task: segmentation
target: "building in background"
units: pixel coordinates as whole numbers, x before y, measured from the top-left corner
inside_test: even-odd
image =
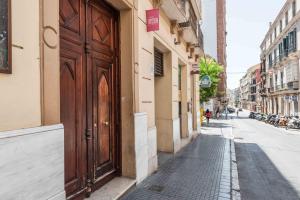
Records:
[[[227,89],[226,96],[227,94],[228,104],[229,106],[239,108],[240,106],[240,88],[236,88],[234,89]]]
[[[204,37],[204,50],[206,54],[215,59],[218,63],[224,67],[224,72],[220,76],[221,81],[219,82],[217,97],[214,102],[215,107],[220,107],[222,103],[226,102],[227,77],[226,72],[227,63],[226,58],[226,33],[227,35],[226,28],[226,0],[202,0],[203,16],[202,25],[201,25]]]
[[[261,75],[262,81],[260,93],[262,97],[262,104],[263,112],[285,115],[299,115],[299,55],[300,45],[299,41],[300,35],[300,16],[299,12],[300,8],[300,0],[287,0],[280,12],[278,14],[276,18],[270,25],[269,29],[264,39],[261,44]]]
[[[116,180],[120,184],[119,180],[125,177],[130,178],[125,188],[117,186],[123,192],[135,183],[140,182],[158,168],[158,156],[161,152],[173,154],[189,142],[197,130],[199,122],[197,115],[199,108],[199,79],[198,60],[203,54],[202,34],[199,25],[201,18],[201,4],[199,0],[180,1],[170,0],[107,0],[97,1],[75,0],[26,0],[1,0],[0,5],[0,16],[5,16],[4,21],[5,26],[0,28],[5,34],[5,46],[1,33],[0,58],[0,90],[3,94],[0,99],[0,197],[6,199],[47,199],[51,200],[74,199],[83,199],[111,180]]]
[[[257,88],[259,84],[260,80],[259,73],[260,75],[260,63],[249,68],[246,73],[242,78],[240,81],[240,100],[239,100],[241,108],[257,112],[259,112],[260,108],[258,101],[260,98],[259,93]]]

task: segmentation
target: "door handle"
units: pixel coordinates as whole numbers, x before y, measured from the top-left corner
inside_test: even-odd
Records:
[[[109,122],[107,121],[106,121],[102,123],[106,126],[109,126]]]

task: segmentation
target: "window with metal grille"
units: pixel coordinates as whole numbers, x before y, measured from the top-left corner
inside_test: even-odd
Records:
[[[163,53],[157,49],[155,47],[154,50],[154,72],[155,76],[163,76],[164,74],[163,57]]]

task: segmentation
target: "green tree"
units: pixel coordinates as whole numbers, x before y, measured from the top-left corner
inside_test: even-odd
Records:
[[[200,69],[200,80],[203,76],[208,75],[211,79],[211,87],[209,88],[201,88],[200,91],[200,99],[201,103],[209,101],[212,98],[216,96],[217,92],[218,84],[220,80],[219,78],[220,74],[224,71],[223,66],[219,65],[214,59],[208,58],[201,58],[200,61],[199,65]]]

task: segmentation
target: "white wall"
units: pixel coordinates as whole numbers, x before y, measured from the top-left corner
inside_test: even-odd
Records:
[[[65,200],[64,181],[64,133],[62,125],[54,125],[52,126],[48,126],[10,131],[4,132],[0,132],[0,186],[0,198],[8,200]]]
[[[203,18],[201,27],[203,32],[204,38],[204,49],[205,53],[217,59],[217,28],[216,9],[216,0],[202,0],[202,6]]]

